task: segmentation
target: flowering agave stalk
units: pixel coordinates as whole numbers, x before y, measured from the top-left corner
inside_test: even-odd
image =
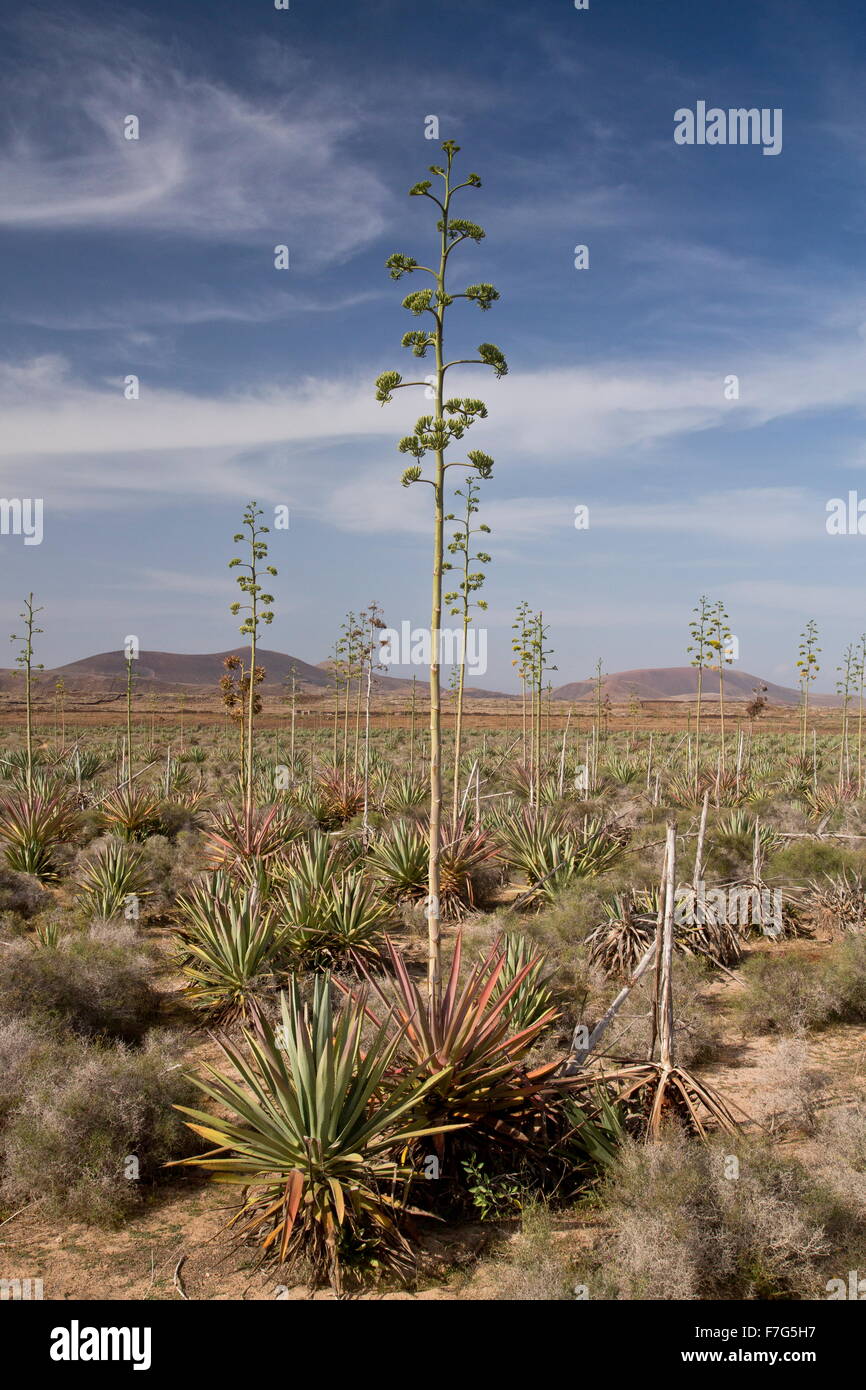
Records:
[[[720,747],[720,771],[723,776],[726,769],[725,758],[724,686],[724,671],[725,665],[731,664],[733,659],[729,649],[732,634],[728,625],[728,616],[720,599],[712,608],[710,647],[714,655],[713,668],[719,675]]]
[[[806,756],[809,694],[809,686],[815,679],[819,670],[818,655],[822,649],[817,645],[818,631],[816,623],[810,619],[801,635],[801,643],[798,654],[797,667],[802,696],[801,707],[801,756]]]
[[[452,826],[456,828],[459,816],[459,772],[462,747],[462,723],[464,699],[467,639],[472,607],[486,611],[487,601],[479,598],[473,603],[472,597],[484,585],[484,572],[471,570],[472,563],[489,564],[491,557],[485,552],[471,553],[472,537],[479,534],[490,534],[490,527],[483,522],[477,527],[472,527],[472,518],[478,511],[479,488],[469,477],[465,493],[457,488],[457,494],[465,501],[465,516],[459,520],[458,527],[448,548],[450,554],[461,557],[459,564],[460,580],[455,590],[444,595],[445,602],[453,605],[450,610],[452,615],[461,617],[462,635],[457,683],[456,718],[453,777]],[[455,516],[450,513],[446,520],[456,520]]]
[[[530,757],[527,739],[527,705],[526,696],[530,670],[530,651],[529,646],[532,612],[529,603],[524,601],[517,607],[515,621],[512,625],[514,636],[512,640],[512,650],[514,654],[512,665],[516,667],[521,680],[522,694],[522,757],[524,767],[530,767]]]
[[[245,529],[233,536],[236,543],[245,542],[249,545],[249,560],[245,562],[238,556],[229,561],[229,568],[238,568],[242,571],[237,580],[239,587],[248,599],[248,603],[235,602],[231,606],[231,612],[236,615],[242,610],[246,615],[239,632],[250,637],[249,685],[247,707],[246,789],[246,802],[248,809],[253,804],[253,737],[255,706],[256,650],[260,623],[271,624],[274,614],[268,607],[273,601],[273,596],[264,592],[258,581],[263,561],[268,555],[267,543],[260,538],[270,529],[258,524],[263,512],[252,500],[245,511],[242,523]],[[268,575],[277,576],[276,567],[267,564],[263,569]]]
[[[33,606],[33,592],[25,600],[24,612],[20,614],[25,626],[24,634],[20,636],[12,634],[10,638],[11,642],[21,642],[21,647],[15,663],[23,669],[25,684],[26,734],[26,783],[28,795],[32,792],[33,764],[32,698],[33,672],[43,670],[43,665],[33,665],[33,636],[45,631],[35,626],[36,614],[44,610]]]
[[[686,649],[691,658],[691,665],[697,669],[696,731],[694,772],[695,788],[698,784],[700,763],[702,698],[703,673],[711,659],[711,649],[712,611],[708,598],[701,594],[697,605],[692,611],[696,615],[689,626],[691,642]]]
[[[481,178],[471,172],[463,183],[454,184],[453,163],[460,148],[451,140],[442,144],[446,165],[430,165],[430,171],[442,183],[433,194],[431,180],[420,181],[409,194],[430,200],[437,208],[438,262],[432,267],[422,266],[412,257],[396,252],[385,262],[394,281],[417,271],[430,277],[433,283],[406,296],[402,305],[417,317],[433,320],[427,327],[406,332],[401,343],[421,359],[433,348],[436,372],[427,380],[404,382],[399,371],[385,371],[376,381],[376,397],[383,405],[391,400],[394,390],[412,386],[424,388],[433,399],[433,413],[419,417],[413,433],[400,441],[400,452],[412,455],[417,462],[405,470],[402,479],[404,487],[423,481],[433,488],[434,510],[430,680],[430,812],[428,880],[428,987],[431,998],[438,998],[441,991],[441,954],[439,896],[439,863],[442,790],[441,765],[440,639],[444,558],[445,483],[447,468],[460,467],[485,479],[491,475],[494,460],[480,450],[469,450],[465,460],[446,460],[447,451],[476,420],[485,418],[488,412],[482,400],[445,396],[447,372],[461,364],[489,366],[500,379],[508,370],[501,349],[490,343],[480,344],[477,358],[445,360],[445,325],[447,309],[462,298],[486,311],[499,296],[493,285],[486,283],[472,284],[462,293],[450,293],[446,287],[450,260],[457,247],[467,240],[479,244],[486,234],[478,224],[452,215],[452,201],[463,188],[480,188]],[[432,455],[432,477],[422,477],[421,459]]]

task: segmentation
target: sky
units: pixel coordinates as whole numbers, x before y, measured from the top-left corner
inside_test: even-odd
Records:
[[[392,283],[383,263],[396,250],[429,264],[436,238],[432,204],[406,193],[442,155],[428,117],[461,146],[457,171],[482,177],[455,210],[487,230],[452,256],[454,288],[490,280],[502,296],[487,314],[460,300],[448,314],[448,355],[472,358],[480,341],[496,342],[510,363],[501,381],[483,367],[456,368],[449,389],[487,402],[470,442],[496,459],[480,498],[486,551],[487,688],[515,690],[510,629],[519,602],[543,612],[561,682],[608,670],[687,664],[688,624],[700,594],[725,603],[743,671],[791,686],[804,623],[817,622],[822,652],[816,690],[833,691],[843,650],[866,629],[862,582],[866,535],[827,533],[831,499],[866,498],[866,15],[856,0],[739,0],[713,5],[687,0],[540,0],[445,0],[407,7],[405,0],[292,0],[285,11],[263,0],[21,5],[0,22],[0,492],[5,499],[43,499],[43,540],[0,534],[0,620],[11,633],[29,590],[43,609],[36,657],[49,667],[120,646],[134,633],[142,648],[199,653],[238,646],[232,540],[247,502],[290,509],[290,528],[269,534],[275,617],[264,644],[315,663],[327,658],[346,613],[378,601],[390,626],[429,624],[431,489],[401,487],[398,442],[430,404],[410,389],[380,407],[372,384],[382,370],[427,371],[399,343],[418,323],[400,304],[420,278]],[[677,144],[675,113],[698,106],[781,111],[782,149],[769,157],[758,144]],[[277,245],[289,247],[289,269],[275,268]],[[575,247],[588,247],[588,268],[575,268]],[[575,507],[588,507],[588,528],[575,528]],[[139,399],[125,398],[128,377],[138,377]]]

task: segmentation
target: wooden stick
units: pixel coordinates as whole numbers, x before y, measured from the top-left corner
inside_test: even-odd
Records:
[[[588,1056],[597,1050],[597,1045],[634,987],[647,971],[653,960],[656,950],[656,942],[652,941],[631,976],[592,1031],[585,1048],[580,1046],[578,1036],[581,1024],[576,1025],[572,1039],[571,1050],[575,1055],[573,1061],[569,1061],[564,1070],[565,1075],[575,1074],[584,1064]]]
[[[674,1053],[674,1022],[672,988],[672,972],[674,929],[674,914],[676,879],[676,824],[672,820],[668,825],[666,860],[665,900],[662,941],[659,1007],[660,1059],[663,1067],[668,1068],[673,1065]]]
[[[704,795],[699,829],[694,868],[693,886],[697,890],[703,874],[703,855],[708,813],[709,799],[709,788]]]

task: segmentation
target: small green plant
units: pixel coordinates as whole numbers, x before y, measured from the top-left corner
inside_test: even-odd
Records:
[[[490,1174],[481,1161],[470,1157],[462,1162],[465,1186],[470,1196],[474,1207],[483,1222],[516,1216],[521,1213],[528,1195],[526,1186],[516,1174]]]
[[[141,867],[141,854],[122,841],[114,841],[106,846],[95,859],[88,862],[79,878],[80,889],[78,902],[88,915],[108,921],[121,915],[127,907],[130,896],[140,899],[147,895]]]

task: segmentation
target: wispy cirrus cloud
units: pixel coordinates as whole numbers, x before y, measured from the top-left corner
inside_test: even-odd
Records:
[[[12,26],[17,50],[6,49],[7,111],[28,111],[26,124],[9,115],[0,132],[0,228],[148,232],[206,241],[295,243],[311,267],[345,259],[382,232],[384,208],[391,196],[376,171],[352,152],[362,112],[344,97],[338,103],[326,81],[300,95],[269,87],[254,95],[180,66],[175,51],[153,38],[139,18],[98,26],[81,17],[40,16],[38,27],[30,20]],[[140,119],[140,139],[124,139],[124,118],[131,113]],[[354,171],[350,189],[346,168]]]

